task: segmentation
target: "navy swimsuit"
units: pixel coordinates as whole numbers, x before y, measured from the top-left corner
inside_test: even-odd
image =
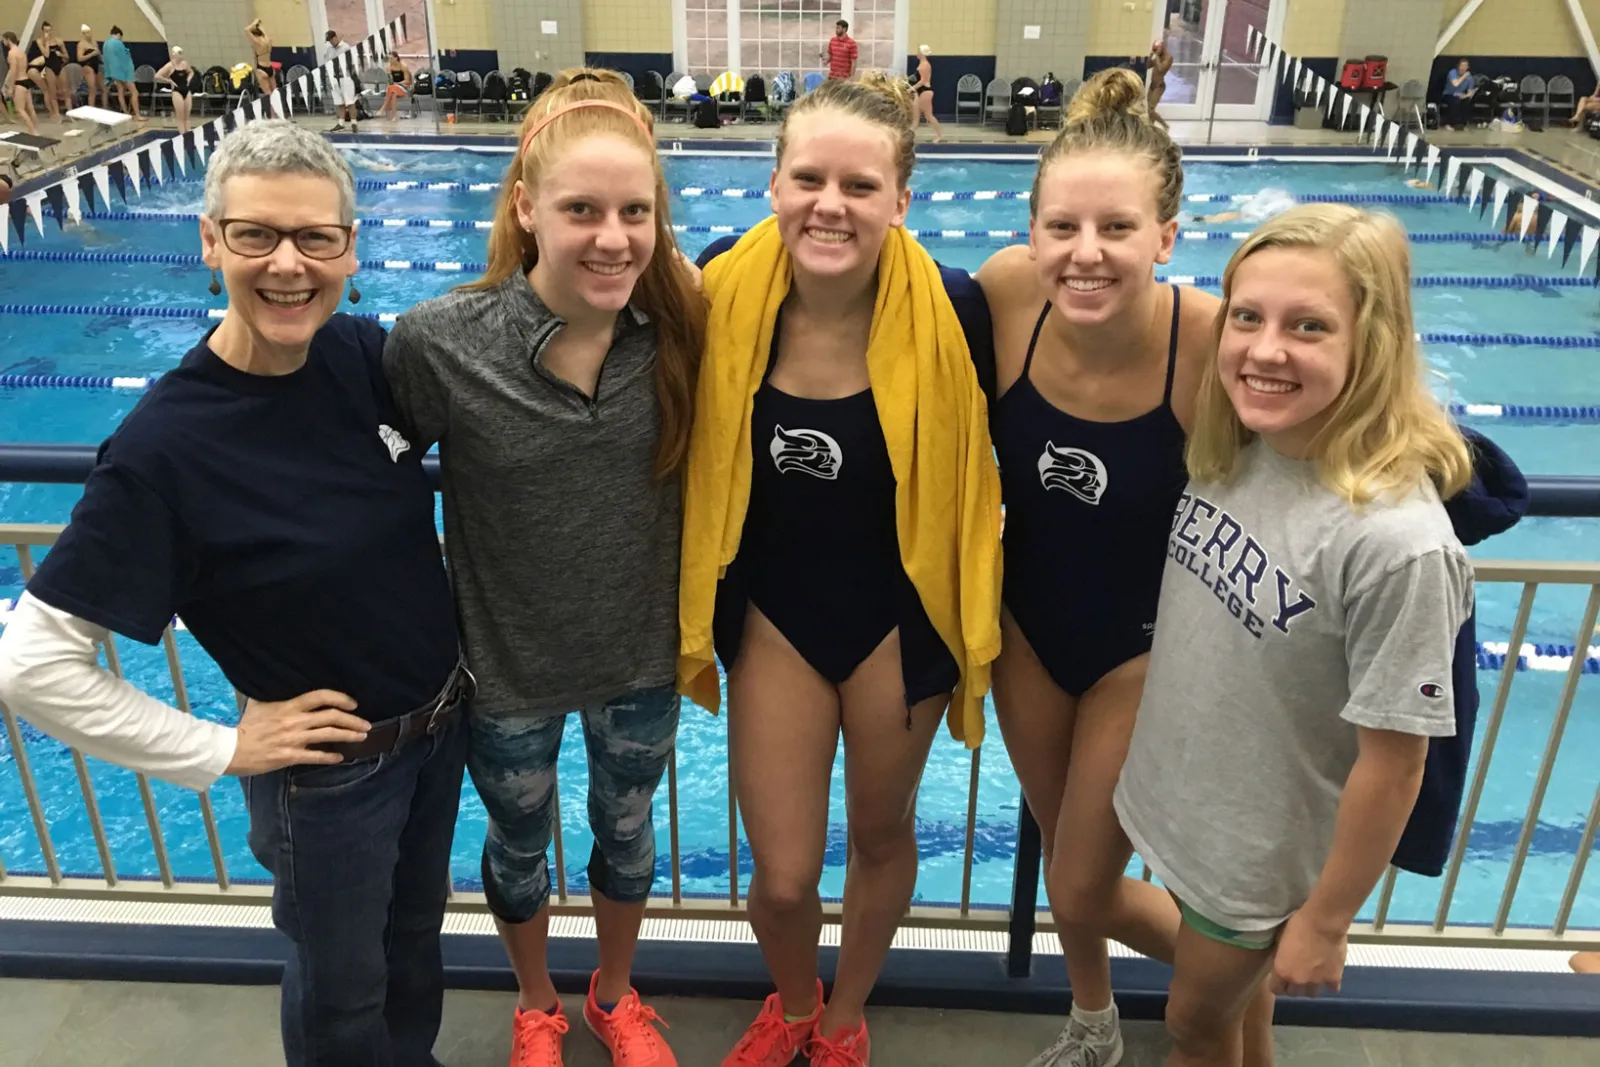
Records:
[[[1047,302],[1033,333],[1021,376],[995,405],[990,427],[1000,467],[1005,508],[1003,602],[1056,684],[1076,698],[1117,666],[1150,651],[1169,532],[1179,497],[1188,479],[1184,458],[1186,435],[1170,407],[1180,318],[1179,290],[1174,285],[1171,333],[1162,405],[1133,419],[1111,423],[1082,420],[1051,405],[1032,384],[1029,375],[1036,345],[1052,306]]]
[[[898,627],[907,706],[954,689],[959,677],[958,666],[934,629],[900,560],[895,509],[896,482],[871,389],[840,399],[821,400],[791,396],[764,380],[753,398],[751,493],[738,556],[718,588],[713,639],[725,668],[732,667],[742,640],[746,602],[756,606],[818,674],[839,685]],[[768,375],[776,361],[779,330],[775,330]]]

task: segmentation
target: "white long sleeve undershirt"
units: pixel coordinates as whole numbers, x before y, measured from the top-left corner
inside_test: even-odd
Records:
[[[0,701],[44,733],[97,758],[195,790],[208,788],[223,774],[235,754],[236,729],[187,714],[147,694],[98,665],[96,642],[106,640],[109,631],[44,603],[25,591],[0,632]]]

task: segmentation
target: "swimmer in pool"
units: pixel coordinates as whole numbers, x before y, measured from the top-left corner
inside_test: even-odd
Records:
[[[1297,205],[1290,191],[1278,188],[1264,188],[1249,199],[1238,204],[1237,209],[1198,217],[1197,221],[1210,224],[1240,221],[1259,225]]]

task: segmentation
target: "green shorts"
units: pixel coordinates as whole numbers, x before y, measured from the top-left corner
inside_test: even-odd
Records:
[[[1240,931],[1225,927],[1199,914],[1183,901],[1179,900],[1182,922],[1209,939],[1241,949],[1255,951],[1271,949],[1275,944],[1279,928],[1253,931]]]

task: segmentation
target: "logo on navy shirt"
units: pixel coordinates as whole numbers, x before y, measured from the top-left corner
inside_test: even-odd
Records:
[[[779,473],[795,471],[826,480],[838,479],[843,459],[841,448],[835,439],[823,432],[809,429],[788,430],[776,424],[769,450]]]
[[[1422,696],[1431,699],[1442,699],[1446,693],[1444,687],[1436,683],[1428,682],[1422,683],[1419,687],[1419,691]]]
[[[410,449],[410,443],[396,430],[385,424],[381,424],[378,428],[378,435],[388,451],[392,462],[397,462],[400,455]]]
[[[1069,447],[1058,447],[1049,441],[1038,459],[1038,469],[1044,490],[1062,489],[1090,505],[1098,505],[1107,487],[1108,478],[1106,467],[1099,457],[1085,450]]]

